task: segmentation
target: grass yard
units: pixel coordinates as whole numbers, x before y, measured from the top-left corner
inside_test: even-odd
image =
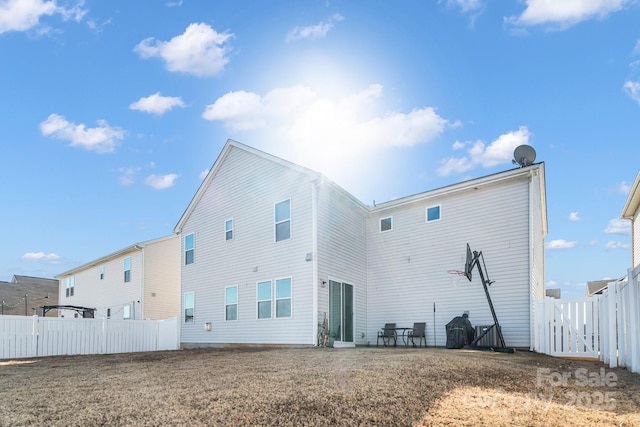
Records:
[[[244,348],[182,350],[166,352],[87,356],[68,356],[0,361],[0,426],[71,426],[124,425],[130,426],[301,425],[533,426],[640,426],[640,376],[623,369],[611,369],[598,362],[566,360],[525,352],[510,354],[463,350],[384,348],[331,349],[309,348]]]

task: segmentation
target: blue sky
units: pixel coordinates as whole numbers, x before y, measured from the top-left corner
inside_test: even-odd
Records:
[[[634,0],[493,1],[478,0],[390,1],[92,1],[0,0],[0,160],[0,194],[5,235],[0,246],[0,280],[10,280],[13,274],[49,277],[135,243],[170,234],[228,137],[321,172],[366,203],[380,202],[513,168],[512,150],[521,143],[533,146],[546,167],[549,234],[546,239],[546,286],[561,288],[564,297],[585,295],[585,281],[621,277],[631,265],[629,222],[618,219],[640,165],[640,4]]]

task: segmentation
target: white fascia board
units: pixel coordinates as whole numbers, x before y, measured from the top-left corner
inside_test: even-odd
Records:
[[[450,185],[436,189],[397,199],[379,204],[371,208],[371,212],[379,212],[397,207],[446,195],[489,185],[508,180],[512,180],[516,178],[521,178],[530,176],[533,170],[540,170],[544,171],[543,163],[538,163],[533,165],[502,172]],[[544,212],[546,212],[546,202],[543,195]]]
[[[127,254],[130,253],[143,250],[146,246],[177,237],[176,234],[137,243],[124,248],[99,258],[88,262],[72,269],[54,276],[54,278],[58,280],[64,277],[76,274],[81,271],[100,265]]]
[[[639,171],[629,193],[627,200],[622,211],[621,218],[626,219],[633,219],[640,205],[640,171]]]

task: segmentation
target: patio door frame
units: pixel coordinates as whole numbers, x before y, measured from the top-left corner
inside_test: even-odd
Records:
[[[355,288],[353,284],[334,278],[329,277],[329,282],[329,330],[332,337],[334,337],[334,347],[355,347]],[[337,287],[340,293],[340,315],[339,336],[336,336],[336,331],[335,322],[336,316],[334,304],[335,297],[334,293]],[[347,329],[344,328],[347,324]]]

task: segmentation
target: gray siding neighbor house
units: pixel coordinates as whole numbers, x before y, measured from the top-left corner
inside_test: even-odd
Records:
[[[375,345],[378,331],[388,321],[408,328],[415,322],[427,322],[427,345],[445,345],[445,324],[466,310],[475,325],[493,324],[492,317],[477,273],[472,282],[452,280],[447,270],[464,268],[467,242],[474,251],[482,251],[493,286],[489,289],[508,346],[529,348],[533,343],[533,301],[544,296],[544,239],[547,229],[544,172],[544,163],[514,169],[373,206],[362,203],[323,175],[229,139],[173,231],[181,241],[181,341],[184,346],[212,346],[238,343],[316,345],[319,327],[326,315],[334,346]]]

